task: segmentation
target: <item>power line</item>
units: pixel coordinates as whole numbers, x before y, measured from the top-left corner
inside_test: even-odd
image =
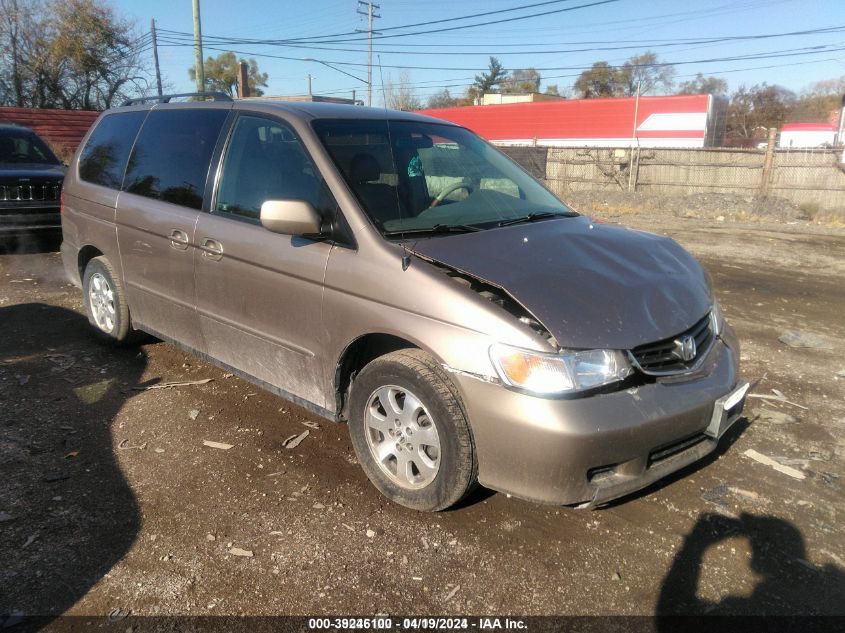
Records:
[[[506,55],[539,55],[626,50],[641,48],[658,48],[688,45],[711,44],[742,41],[754,41],[787,37],[830,34],[845,32],[845,25],[778,33],[692,38],[682,38],[659,40],[649,40],[574,42],[573,45],[578,46],[593,44],[622,44],[611,46],[595,46],[584,48],[572,48],[564,49],[507,51]],[[204,41],[221,45],[230,44],[265,45],[344,52],[363,52],[362,49],[327,47],[289,43],[277,40],[245,40],[238,38],[228,38],[209,36]],[[501,51],[472,52],[431,50],[427,51],[411,51],[377,50],[378,54],[451,55],[503,55]],[[191,37],[189,33],[159,30],[160,33],[177,34],[175,41],[186,40]]]
[[[496,24],[508,23],[533,18],[573,11],[580,9],[619,2],[622,0],[596,0],[596,1],[580,5],[531,14],[484,22],[443,28],[390,35],[379,35],[373,39],[382,39],[447,32]],[[314,43],[318,44],[327,43],[326,39],[333,36],[326,35],[309,38],[293,38],[281,41],[284,43]],[[357,37],[358,38],[334,40],[334,43],[355,42],[361,42],[365,38]],[[408,28],[407,26],[390,28]],[[241,40],[237,43],[246,43]],[[269,39],[264,42],[271,42]]]
[[[642,68],[652,68],[681,65],[736,61],[756,59],[768,59],[801,55],[818,54],[845,50],[845,45],[826,45],[777,50],[743,55],[707,58],[694,60],[657,62],[646,64],[636,64],[632,66]],[[478,66],[470,67],[446,67],[432,66],[390,65],[384,64],[383,68],[403,70],[460,71],[470,71],[474,72],[481,70]],[[302,61],[301,58],[266,53],[245,51],[206,46],[207,49],[246,55],[276,59]],[[535,67],[534,70],[540,71],[577,70],[588,70],[592,66],[549,66],[547,67]],[[367,65],[362,63],[325,60],[314,60],[331,65],[363,67]],[[188,44],[178,43],[169,46],[188,46]]]
[[[389,27],[381,29],[381,32],[399,30],[403,29],[464,20],[473,18],[499,14],[550,5],[575,1],[573,0],[545,0],[547,1],[508,8],[454,17]],[[344,32],[319,36],[306,37],[301,39],[342,37],[357,34],[358,30],[350,32]]]

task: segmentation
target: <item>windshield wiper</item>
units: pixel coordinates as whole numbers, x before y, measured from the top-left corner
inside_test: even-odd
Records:
[[[420,228],[412,228],[401,230],[384,231],[384,237],[392,237],[404,235],[427,233],[432,234],[460,233],[475,232],[484,230],[477,226],[458,224],[436,224],[430,227]]]
[[[544,212],[533,212],[523,216],[501,221],[496,225],[499,227],[511,226],[516,224],[533,222],[538,220],[542,220],[555,217],[575,217],[580,215],[574,212],[565,212],[559,213],[542,211]]]

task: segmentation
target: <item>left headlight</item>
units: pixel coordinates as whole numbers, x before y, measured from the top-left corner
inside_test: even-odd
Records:
[[[711,325],[711,330],[715,338],[716,337],[720,336],[724,327],[724,318],[719,303],[714,299],[711,309],[710,315]]]
[[[539,395],[556,395],[585,390],[621,380],[631,374],[632,368],[625,354],[616,350],[593,350],[562,352],[557,354],[547,354],[501,344],[495,344],[490,347],[490,357],[498,375],[505,384]]]

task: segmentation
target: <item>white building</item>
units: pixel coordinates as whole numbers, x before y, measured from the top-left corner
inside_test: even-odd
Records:
[[[787,123],[782,126],[778,143],[779,148],[814,148],[834,145],[837,130],[835,126],[829,123]]]

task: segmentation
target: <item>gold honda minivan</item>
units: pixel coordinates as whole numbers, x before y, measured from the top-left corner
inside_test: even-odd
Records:
[[[180,347],[331,420],[346,422],[361,465],[376,488],[395,502],[420,510],[442,510],[461,500],[477,484],[538,502],[594,507],[643,487],[709,453],[741,412],[748,384],[738,382],[739,346],[712,293],[707,274],[686,251],[669,238],[593,222],[573,211],[507,157],[468,130],[429,116],[335,104],[239,100],[212,94],[203,101],[137,100],[103,113],[81,144],[64,181],[62,257],[67,273],[82,290],[89,321],[102,337],[121,343],[139,329]]]

